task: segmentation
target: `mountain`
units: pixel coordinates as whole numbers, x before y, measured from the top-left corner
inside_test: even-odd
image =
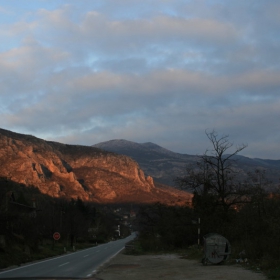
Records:
[[[27,186],[35,186],[43,193],[55,197],[75,198],[79,197],[83,200],[92,201],[100,203],[124,203],[128,202],[143,203],[160,202],[168,204],[184,203],[189,200],[191,195],[185,192],[180,192],[167,187],[156,187],[151,176],[145,177],[144,173],[136,162],[127,156],[105,151],[94,147],[74,145],[68,145],[60,143],[43,140],[30,135],[25,135],[2,129],[0,129],[0,177],[4,177],[12,181],[23,184]]]
[[[137,161],[139,165],[143,170],[147,174],[151,174],[155,181],[171,186],[175,185],[174,184],[174,178],[184,175],[184,170],[187,163],[195,163],[199,159],[195,156],[177,153],[173,152],[153,143],[149,142],[141,144],[121,139],[119,140],[112,140],[104,142],[99,143],[93,146],[104,150],[114,152],[119,154],[126,155]]]
[[[194,164],[199,160],[198,156],[176,153],[149,142],[141,144],[121,139],[122,140],[112,140],[99,143],[93,146],[104,150],[113,152],[131,157],[136,161],[146,174],[152,176],[154,180],[163,184],[174,186],[174,179],[184,175],[185,167],[190,164]],[[255,169],[265,170],[268,179],[275,184],[279,183],[280,173],[280,160],[268,160],[255,158],[253,159],[239,155],[234,157],[235,161],[233,165],[234,168],[238,173],[241,178],[244,178],[248,172],[254,172]]]

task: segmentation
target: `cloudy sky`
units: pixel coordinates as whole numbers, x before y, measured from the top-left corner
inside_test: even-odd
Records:
[[[221,135],[228,135],[235,144],[249,144],[242,154],[251,157],[280,159],[280,0],[274,0],[80,0],[0,0],[0,127],[20,133],[31,134],[40,138],[71,144],[91,145],[113,139],[124,139],[141,143],[151,141],[175,152],[201,155],[210,146],[205,133],[214,129]]]

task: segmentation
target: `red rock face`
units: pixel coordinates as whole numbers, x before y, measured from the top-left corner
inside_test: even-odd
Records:
[[[99,149],[85,146],[69,145],[45,141],[32,136],[19,134],[0,129],[0,176],[5,177],[16,182],[37,187],[41,192],[54,197],[80,198],[86,200],[102,203],[125,202],[141,202],[146,203],[159,201],[170,204],[184,203],[185,201],[190,199],[190,195],[184,192],[175,191],[155,187],[153,181],[152,177],[146,177],[136,162],[129,157],[103,151]]]

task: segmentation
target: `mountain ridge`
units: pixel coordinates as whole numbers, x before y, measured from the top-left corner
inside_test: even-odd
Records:
[[[0,129],[0,176],[5,177],[12,181],[23,184],[37,187],[42,193],[57,197],[75,198],[79,197],[83,200],[101,203],[123,203],[132,202],[147,203],[160,202],[168,204],[170,201],[181,203],[190,198],[190,194],[183,192],[179,194],[172,191],[172,189],[166,190],[156,187],[151,176],[146,176],[137,163],[129,157],[106,151],[94,147],[79,145],[72,145],[43,140],[31,135],[26,135],[2,129]]]
[[[105,150],[127,155],[136,160],[145,173],[153,177],[155,181],[171,186],[176,187],[174,181],[176,178],[184,176],[186,166],[195,164],[199,160],[199,156],[176,153],[171,151],[151,142],[142,143],[137,143],[130,141],[114,139],[116,140],[112,140],[103,142],[93,145],[93,147],[98,147]],[[233,163],[234,167],[239,173],[241,177],[245,178],[246,174],[250,172],[252,173],[257,169],[265,170],[267,178],[276,185],[279,181],[280,175],[280,160],[261,159],[257,158],[251,158],[240,155],[237,155],[233,158],[237,161]],[[125,146],[126,142],[130,145]]]

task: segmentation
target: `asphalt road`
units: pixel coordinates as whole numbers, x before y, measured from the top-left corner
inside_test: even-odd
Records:
[[[105,262],[114,256],[124,248],[125,244],[129,241],[135,238],[135,234],[133,234],[126,238],[104,244],[69,254],[26,265],[6,271],[0,272],[0,278],[9,278],[32,277],[78,277],[85,278],[89,277],[94,274],[97,268]]]

